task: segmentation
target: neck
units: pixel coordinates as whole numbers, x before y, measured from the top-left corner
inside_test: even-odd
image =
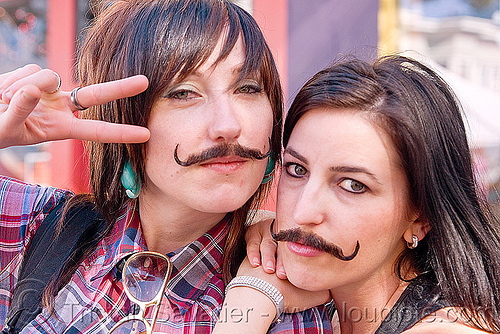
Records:
[[[380,283],[374,284],[371,282],[367,282],[356,287],[346,287],[330,291],[334,299],[339,318],[340,329],[342,334],[374,333],[397,301],[408,284],[396,277],[392,277]]]
[[[177,204],[156,196],[151,196],[146,192],[142,192],[139,198],[139,213],[141,221],[141,228],[149,250],[165,254],[176,250],[184,246],[197,239],[213,227],[225,217],[226,213],[210,213],[202,212]]]

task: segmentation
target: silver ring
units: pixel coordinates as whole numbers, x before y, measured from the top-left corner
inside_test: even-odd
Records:
[[[83,107],[78,101],[77,98],[77,94],[78,90],[82,87],[78,87],[74,89],[73,89],[71,93],[70,98],[71,101],[75,107],[76,110],[83,110],[87,109],[87,107]]]
[[[52,91],[47,93],[51,94],[55,93],[60,90],[62,83],[61,77],[60,76],[57,72],[53,71],[53,73],[57,76],[58,80],[58,84],[56,88]]]

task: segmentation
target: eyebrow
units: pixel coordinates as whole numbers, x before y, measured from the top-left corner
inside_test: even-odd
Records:
[[[244,61],[242,62],[237,64],[232,68],[231,72],[233,75],[237,75],[237,74],[241,73],[245,63]],[[212,66],[215,65],[215,67],[219,65],[220,62],[216,64],[212,64]],[[197,68],[196,70],[192,72],[196,73],[198,72],[198,69]],[[198,73],[199,76],[202,74]],[[221,61],[223,61],[222,59]]]
[[[332,172],[343,173],[360,173],[365,174],[371,178],[380,185],[381,183],[375,175],[371,172],[366,169],[367,168],[356,166],[348,166],[342,165],[344,166],[333,166],[328,169]],[[307,159],[299,153],[291,148],[287,148],[284,150],[284,154],[289,154],[307,165],[308,163]]]
[[[197,68],[187,75],[184,79],[180,80],[178,79],[180,78],[176,77],[172,80],[172,84],[178,84],[182,82],[187,78],[191,77],[191,76],[199,78],[203,77],[202,73],[199,72]],[[244,64],[243,62],[234,67],[231,71],[232,75],[235,77],[239,76],[241,74]],[[256,70],[256,78],[254,79],[262,80],[260,77],[260,72]],[[236,82],[231,86],[236,86],[238,82]]]
[[[232,69],[232,72],[234,75],[239,74],[242,72],[244,65],[244,63],[241,63],[239,64]]]

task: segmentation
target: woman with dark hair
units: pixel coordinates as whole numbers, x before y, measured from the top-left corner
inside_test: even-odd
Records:
[[[1,233],[0,319],[6,322],[5,332],[42,333],[77,333],[139,332],[198,333],[212,332],[222,306],[225,284],[235,273],[244,255],[244,224],[250,209],[257,207],[266,193],[280,149],[282,98],[278,75],[271,53],[254,19],[239,7],[226,0],[125,0],[103,2],[101,11],[88,31],[77,62],[82,87],[69,92],[60,91],[60,78],[52,71],[28,66],[0,77],[0,147],[31,144],[49,140],[69,138],[97,141],[88,144],[92,194],[73,196],[64,190],[31,185],[0,177]],[[95,207],[102,217],[98,234],[79,240],[74,252],[66,259],[61,272],[56,272],[45,290],[42,311],[22,329],[16,328],[17,315],[9,313],[14,287],[19,286],[19,266],[44,220],[63,201],[64,207],[61,222],[82,206]],[[307,326],[317,333],[314,324],[327,319],[316,311],[306,321],[298,315],[293,326]],[[72,113],[80,110],[84,119],[76,119]]]
[[[283,167],[278,187],[276,223],[257,226],[247,238],[249,245],[260,241],[261,234],[270,234],[277,243],[282,264],[277,266],[277,272],[290,281],[280,280],[245,261],[238,274],[271,282],[270,291],[278,289],[283,293],[285,307],[299,306],[305,291],[293,292],[290,284],[309,291],[329,290],[337,312],[333,322],[337,333],[471,333],[500,331],[500,239],[497,222],[477,195],[467,138],[459,104],[448,85],[432,70],[415,60],[400,56],[387,56],[371,64],[358,60],[342,61],[316,74],[298,93],[285,120]],[[238,296],[246,295],[260,311],[280,315],[272,301],[278,299],[240,285],[236,276],[236,284],[229,283],[226,299],[227,307],[239,307]],[[274,252],[262,250],[263,263],[274,257]],[[231,332],[230,324],[221,324],[221,332]],[[249,253],[252,264],[257,254],[253,248]]]

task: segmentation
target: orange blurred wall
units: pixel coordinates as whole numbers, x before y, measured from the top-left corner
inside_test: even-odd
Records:
[[[62,89],[66,90],[70,90],[76,87],[74,71],[75,63],[77,11],[76,6],[76,0],[47,0],[47,27],[48,67],[60,74],[62,81]],[[86,165],[83,161],[82,157],[83,153],[83,147],[81,142],[74,140],[62,141],[50,143],[50,152],[52,157],[51,164],[51,174],[52,180],[51,185],[61,188],[70,189],[76,192],[84,192],[88,190],[88,175]]]

